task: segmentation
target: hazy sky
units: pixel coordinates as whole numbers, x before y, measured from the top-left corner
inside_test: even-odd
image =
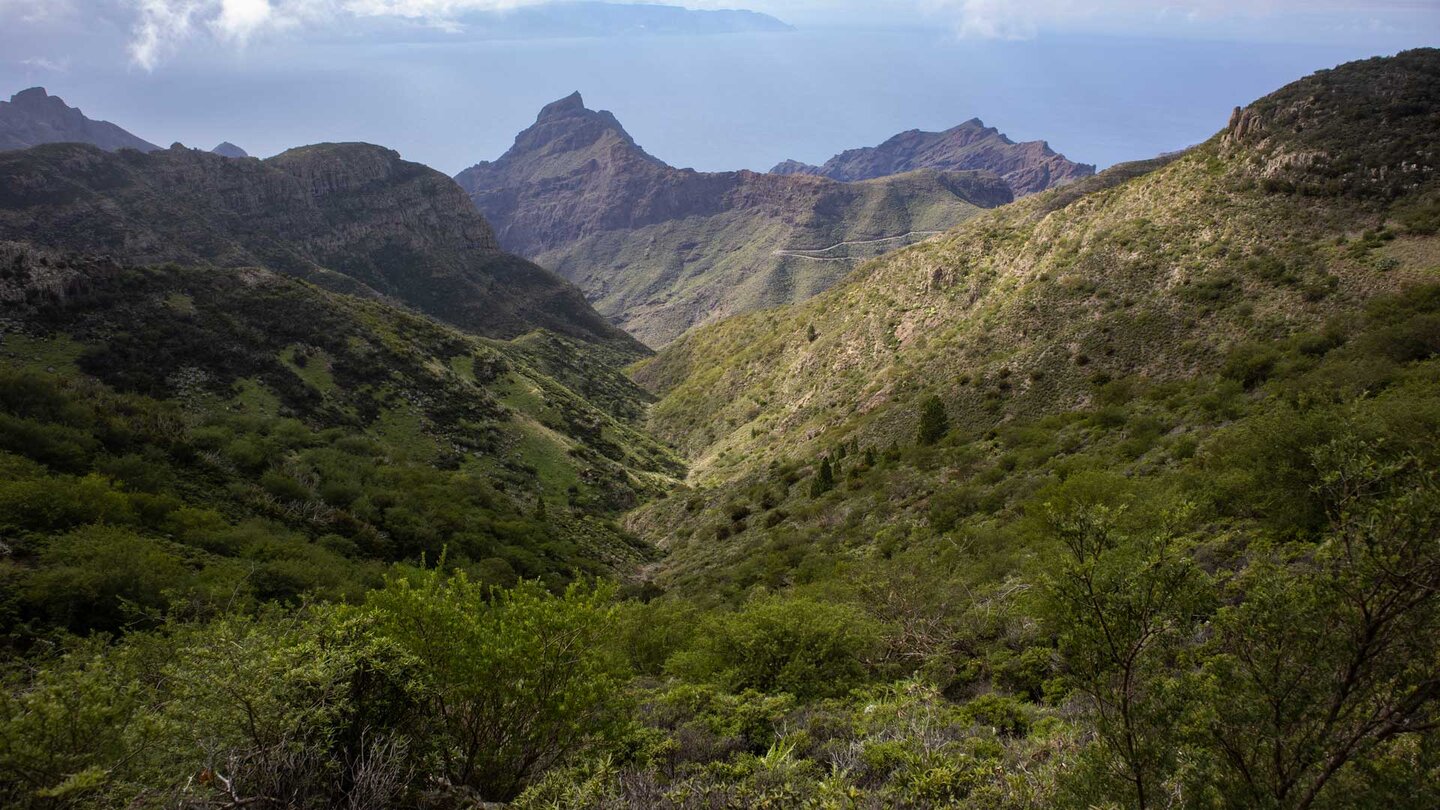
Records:
[[[150,141],[209,147],[224,138],[262,156],[321,139],[379,142],[450,173],[499,154],[544,103],[579,88],[593,107],[612,108],[641,144],[669,162],[705,169],[765,168],[786,157],[816,161],[842,148],[871,144],[905,128],[944,128],[977,115],[1018,139],[1045,138],[1074,159],[1105,164],[1178,148],[1203,139],[1223,124],[1227,111],[1304,74],[1342,61],[1440,43],[1440,0],[689,0],[690,8],[747,6],[797,24],[798,33],[672,38],[482,42],[463,33],[466,13],[528,5],[527,0],[0,0],[0,96],[39,84],[95,117],[110,119]]]

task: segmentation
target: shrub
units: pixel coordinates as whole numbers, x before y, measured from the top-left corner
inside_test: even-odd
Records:
[[[613,587],[573,587],[556,597],[535,582],[525,582],[507,591],[473,584],[462,572],[449,575],[431,569],[393,578],[367,600],[365,612],[380,633],[416,659],[422,673],[423,700],[436,720],[434,728],[444,774],[453,784],[475,789],[487,800],[508,801],[516,797],[533,777],[597,741],[613,737],[623,722],[621,685],[627,672],[618,651],[609,640],[614,616]]]
[[[879,642],[879,629],[861,610],[848,605],[824,603],[807,597],[759,597],[738,612],[712,620],[697,636],[695,647],[672,658],[672,670],[694,680],[714,682],[733,691],[750,688],[765,692],[785,692],[800,698],[841,695],[867,678],[869,656]]]

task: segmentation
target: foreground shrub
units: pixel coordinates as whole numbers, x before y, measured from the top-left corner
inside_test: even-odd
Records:
[[[558,598],[533,581],[507,591],[472,583],[463,573],[447,575],[437,571],[420,571],[394,579],[368,599],[364,613],[374,621],[377,632],[415,658],[422,674],[420,684],[443,772],[451,784],[475,790],[487,801],[510,801],[530,780],[560,761],[618,733],[623,721],[621,688],[628,673],[619,652],[609,642],[613,587],[572,587]]]

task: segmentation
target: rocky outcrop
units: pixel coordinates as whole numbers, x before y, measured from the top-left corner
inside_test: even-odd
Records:
[[[952,171],[967,170],[985,170],[1001,175],[1018,198],[1094,175],[1094,165],[1076,163],[1055,152],[1043,141],[1017,143],[976,118],[944,132],[909,131],[895,136],[879,146],[848,150],[817,167],[789,159],[771,169],[772,173],[783,175],[808,174],[849,182],[878,178],[923,169]]]
[[[242,148],[230,142],[225,141],[213,148],[210,152],[225,157],[238,159],[249,157],[249,154]]]
[[[496,229],[501,246],[536,260],[578,283],[602,312],[653,345],[661,345],[693,325],[722,315],[806,298],[843,276],[850,260],[809,260],[782,255],[785,250],[821,248],[843,241],[886,239],[950,228],[979,209],[1011,201],[1010,188],[994,174],[983,172],[952,173],[928,171],[866,184],[847,184],[816,177],[786,176],[745,171],[710,173],[674,168],[644,151],[610,112],[589,110],[578,92],[546,106],[503,157],[471,167],[455,178]]]
[[[134,149],[144,152],[157,151],[159,147],[135,136],[111,122],[90,120],[78,109],[70,107],[60,98],[49,95],[44,88],[34,87],[15,94],[9,102],[0,101],[0,150],[23,149],[42,144],[67,142],[91,144],[105,150]]]
[[[85,254],[110,256],[127,264],[188,263],[235,267],[264,266],[350,293],[385,296],[480,334],[510,338],[540,327],[638,352],[638,345],[595,313],[577,289],[546,270],[499,250],[493,230],[451,179],[429,168],[401,160],[394,151],[365,144],[324,144],[292,150],[267,160],[236,160],[178,146],[147,154],[129,151],[112,154],[78,144],[56,144],[0,155],[0,238]]]

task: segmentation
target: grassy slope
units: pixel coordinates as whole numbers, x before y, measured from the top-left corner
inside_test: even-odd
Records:
[[[675,499],[640,511],[633,522],[659,540],[706,534],[723,507],[788,465],[792,480],[808,473],[807,464],[845,442],[880,448],[913,443],[921,399],[939,394],[961,435],[980,437],[1049,416],[1093,410],[1107,381],[1125,379],[1146,386],[1210,379],[1262,342],[1275,345],[1358,311],[1375,296],[1435,280],[1440,273],[1440,244],[1408,225],[1435,207],[1434,174],[1396,171],[1433,145],[1435,105],[1415,102],[1433,95],[1434,52],[1420,52],[1388,62],[1351,65],[1299,83],[1252,106],[1269,128],[1238,138],[1227,132],[1180,158],[1086,182],[1089,191],[1060,189],[978,217],[947,236],[867,264],[835,289],[803,305],[743,315],[689,335],[633,369],[638,380],[663,396],[652,412],[652,427],[695,461],[692,483],[707,488],[697,504],[680,511]],[[1387,103],[1356,103],[1368,81],[1399,87]],[[1299,137],[1288,115],[1299,108],[1307,117]],[[670,565],[679,572],[695,562],[682,552]],[[700,544],[703,557],[724,544]],[[916,477],[936,482],[934,469]]]
[[[533,333],[514,342],[479,338],[375,301],[331,293],[304,282],[258,269],[237,271],[175,267],[127,270],[105,262],[70,258],[5,244],[5,299],[14,305],[0,335],[5,370],[35,370],[65,386],[99,385],[116,396],[138,395],[162,408],[176,408],[191,428],[238,416],[298,424],[331,442],[350,437],[375,442],[394,463],[434,468],[497,493],[496,511],[514,516],[533,510],[537,495],[544,495],[556,534],[586,538],[576,558],[624,574],[640,557],[612,530],[581,526],[668,489],[681,469],[670,453],[632,424],[649,397],[608,369],[616,358],[591,356],[596,348],[548,333]],[[295,494],[296,509],[331,513],[323,496],[327,482],[322,471],[310,470],[307,495]],[[288,467],[280,457],[259,463],[254,475]],[[215,461],[226,469],[235,464],[220,446]],[[322,519],[308,528],[320,534],[335,530]]]

